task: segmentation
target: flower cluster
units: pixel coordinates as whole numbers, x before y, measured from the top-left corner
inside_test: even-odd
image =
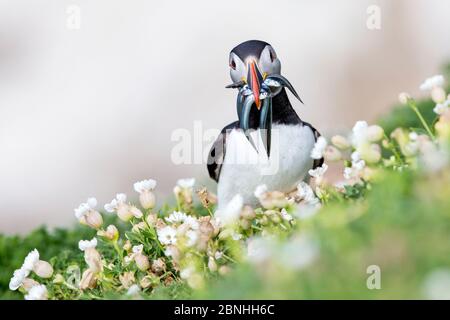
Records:
[[[53,267],[46,261],[40,260],[40,256],[38,251],[34,249],[26,256],[20,269],[15,270],[13,276],[10,281],[9,286],[10,290],[15,290],[19,289],[25,293],[25,300],[46,300],[48,296],[47,288],[29,276],[32,270],[37,277],[44,279],[52,278],[53,272]]]
[[[216,209],[216,196],[203,187],[196,189],[196,179],[179,179],[173,190],[177,202],[172,206],[166,205],[156,209],[155,180],[149,179],[136,182],[134,188],[139,198],[139,206],[130,202],[125,194],[119,192],[112,201],[104,206],[105,211],[115,215],[117,222],[104,226],[103,214],[96,210],[97,200],[91,197],[74,210],[79,223],[95,230],[96,236],[89,240],[80,240],[78,244],[80,259],[64,267],[41,260],[37,249],[29,253],[21,267],[14,272],[9,285],[11,290],[20,290],[27,299],[99,298],[106,293],[134,299],[153,292],[156,288],[184,284],[194,290],[204,288],[210,278],[226,275],[240,263],[248,263],[255,266],[255,270],[264,274],[272,270],[301,270],[315,263],[321,252],[314,236],[301,228],[313,217],[320,216],[320,209],[330,201],[361,197],[382,170],[398,171],[416,169],[434,173],[449,165],[450,117],[449,100],[443,88],[444,77],[436,76],[425,81],[421,88],[431,93],[437,118],[432,127],[425,122],[411,97],[407,93],[400,94],[400,101],[415,111],[424,126],[423,131],[399,128],[387,135],[379,125],[370,125],[364,121],[358,121],[349,134],[335,135],[328,140],[320,136],[310,154],[312,159],[325,159],[325,163],[310,170],[305,178],[289,193],[272,190],[262,183],[253,192],[259,203],[256,207],[245,204],[242,196],[238,194],[225,206]],[[336,163],[343,172],[341,182],[331,184],[327,175]]]

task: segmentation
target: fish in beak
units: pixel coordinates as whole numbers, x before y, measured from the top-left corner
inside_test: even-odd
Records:
[[[270,145],[272,121],[272,100],[268,92],[264,89],[260,89],[264,80],[262,75],[258,68],[257,63],[253,61],[248,64],[247,86],[239,91],[237,102],[237,108],[240,125],[240,128],[244,130],[247,138],[254,148],[258,151],[258,149],[250,134],[250,129],[256,129],[254,128],[250,128],[250,122],[251,110],[254,104],[257,110],[257,113],[253,113],[253,116],[258,115],[257,123],[258,123],[257,129],[259,129],[264,146],[268,157],[270,156]],[[263,99],[260,98],[262,94]]]

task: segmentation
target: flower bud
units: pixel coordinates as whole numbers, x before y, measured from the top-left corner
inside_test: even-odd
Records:
[[[63,284],[65,281],[64,277],[60,274],[58,274],[60,273],[56,274],[52,282],[55,284]]]
[[[217,264],[214,259],[213,257],[209,257],[208,263],[208,267],[211,272],[216,272],[218,268]]]
[[[152,264],[151,269],[154,273],[158,274],[158,275],[163,273],[165,271],[166,267],[166,265],[163,259],[159,258],[155,260],[154,260]]]
[[[335,135],[337,136],[333,136],[331,139],[332,144],[341,150],[345,150],[349,148],[350,148],[351,145],[349,141],[344,137],[340,135]]]
[[[136,265],[138,268],[138,269],[142,271],[147,271],[145,270],[149,269],[150,265],[148,258],[144,254],[140,253],[137,253],[134,258]]]
[[[82,290],[91,289],[95,287],[97,279],[96,278],[95,272],[90,269],[88,269],[84,271],[81,279],[79,284],[79,288]]]
[[[135,280],[134,272],[129,271],[127,272],[122,273],[124,274],[119,275],[119,280],[124,288],[127,289],[133,284],[134,284]]]
[[[159,283],[159,279],[154,275],[151,274],[144,277],[140,280],[140,286],[144,289],[155,286]]]
[[[102,216],[99,212],[94,210],[91,210],[87,212],[80,220],[81,223],[86,225],[94,229],[98,229],[102,226],[103,222]]]
[[[214,231],[214,228],[212,224],[208,221],[201,221],[199,227],[199,232],[209,237],[213,235]]]
[[[261,225],[267,225],[269,222],[268,217],[267,219],[267,215],[266,217],[265,215],[261,217],[259,221]]]
[[[92,271],[96,273],[101,271],[103,270],[103,266],[100,253],[94,248],[92,246],[91,248],[87,248],[84,255],[85,261],[88,265],[91,270]]]
[[[126,204],[120,204],[117,209],[117,215],[121,220],[126,222],[128,221],[134,216],[130,209],[130,206]]]
[[[149,214],[146,218],[146,220],[147,224],[154,227],[157,221],[157,215],[153,213]]]
[[[132,246],[131,242],[128,240],[127,239],[123,246],[123,249],[128,252],[129,251],[131,250]]]
[[[39,285],[39,283],[33,279],[27,278],[25,278],[22,283],[22,288],[23,286],[24,290],[28,292],[32,287]]]
[[[242,228],[242,229],[247,230],[250,228],[251,224],[249,220],[241,219],[239,222],[239,223]]]
[[[165,286],[168,286],[174,283],[174,281],[173,277],[169,276],[170,277],[165,278],[164,283]]]
[[[250,220],[254,219],[256,215],[252,207],[247,205],[245,206],[244,206],[241,212],[241,216],[243,219]]]
[[[41,260],[40,260],[34,264],[33,270],[36,274],[37,275],[42,278],[49,278],[52,276],[53,272],[53,267],[48,262]]]
[[[431,92],[431,96],[433,101],[438,104],[441,103],[443,103],[446,99],[446,95],[445,90],[441,87],[434,87]]]
[[[196,192],[198,193],[197,194],[203,207],[208,208],[209,208],[211,204],[213,204],[217,203],[217,198],[214,194],[210,193],[205,187]]]
[[[131,206],[130,208],[130,212],[134,217],[138,218],[142,218],[143,216],[143,214],[141,210],[140,210],[136,207],[135,206]]]
[[[119,234],[117,227],[114,225],[109,225],[104,232],[104,230],[99,230],[97,233],[97,235],[101,236],[111,241],[117,241]]]
[[[141,206],[145,209],[153,209],[156,203],[156,199],[155,194],[151,191],[147,190],[145,191],[144,191],[140,194],[139,199]]]
[[[367,139],[371,142],[376,142],[382,139],[384,135],[384,131],[380,126],[376,125],[372,125],[367,128]]]
[[[368,163],[375,164],[373,163],[378,163],[381,159],[381,151],[379,145],[375,144],[374,144],[369,145],[365,144],[360,147],[358,151],[360,155],[361,159],[362,159]]]
[[[326,147],[324,154],[325,161],[333,162],[338,161],[342,159],[342,155],[341,152],[335,147],[330,145]]]
[[[277,224],[281,222],[281,220],[280,216],[276,215],[271,215],[270,218],[275,224]]]
[[[132,231],[135,233],[139,233],[141,231],[139,230],[144,230],[147,226],[145,222],[141,222],[136,224],[132,227]]]
[[[404,105],[408,104],[408,102],[411,98],[409,94],[405,92],[401,92],[403,93],[400,93],[398,98],[400,103]]]

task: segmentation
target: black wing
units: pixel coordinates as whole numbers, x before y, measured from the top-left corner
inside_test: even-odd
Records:
[[[317,140],[321,135],[312,125],[306,122],[303,122],[303,126],[304,125],[308,126],[312,130],[315,137],[315,141],[317,141]],[[315,159],[313,163],[313,169],[318,168],[316,167],[321,167],[324,162],[324,158],[320,158],[322,159]]]
[[[237,121],[230,124],[223,128],[220,134],[212,146],[208,158],[207,167],[209,174],[211,178],[218,182],[220,174],[221,169],[225,155],[226,137],[227,131],[239,127],[239,122]]]

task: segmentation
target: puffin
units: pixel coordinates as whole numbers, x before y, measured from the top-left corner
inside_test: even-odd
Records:
[[[217,182],[218,209],[225,208],[239,194],[244,204],[254,206],[258,204],[256,190],[260,185],[270,191],[279,191],[288,193],[294,190],[301,181],[309,181],[309,170],[322,166],[324,160],[311,158],[311,152],[320,134],[312,125],[302,120],[295,111],[291,103],[286,88],[290,91],[294,97],[303,103],[293,86],[281,73],[281,63],[273,47],[268,42],[257,40],[248,40],[234,47],[229,54],[229,65],[232,82],[227,88],[238,89],[236,104],[237,120],[225,126],[213,144],[208,155],[207,168],[210,177]]]

